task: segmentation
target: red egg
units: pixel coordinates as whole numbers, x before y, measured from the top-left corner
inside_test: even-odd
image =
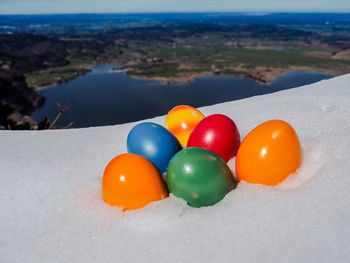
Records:
[[[233,120],[226,116],[221,114],[215,114],[207,117],[200,121],[191,134],[188,141],[187,147],[199,147],[207,149],[212,151],[217,154],[227,162],[236,155],[238,148],[240,144],[240,135],[238,130]]]

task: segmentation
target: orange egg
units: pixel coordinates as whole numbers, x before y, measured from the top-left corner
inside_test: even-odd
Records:
[[[290,174],[296,171],[301,166],[301,150],[298,137],[291,125],[284,121],[280,120],[272,120],[263,123],[255,128],[245,137],[238,150],[236,158],[236,174],[239,180],[243,180],[251,183],[269,185],[276,185],[284,180]]]
[[[190,106],[184,105],[174,107],[171,111],[169,111],[165,122],[165,126],[179,141],[182,146],[186,147],[189,137],[193,130],[200,121],[206,117],[202,113],[194,108]]]
[[[111,160],[105,169],[102,180],[102,190],[103,200],[112,206],[118,206],[123,207],[124,210],[132,210],[142,208],[151,202],[160,200],[166,198],[168,195],[168,191],[159,171],[152,163],[145,158],[139,155],[130,153],[126,153],[118,156]]]

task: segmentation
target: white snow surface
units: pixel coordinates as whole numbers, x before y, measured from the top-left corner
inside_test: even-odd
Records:
[[[0,262],[217,262],[350,262],[350,74],[341,76],[302,87],[262,96],[200,108],[205,115],[220,113],[231,117],[239,128],[242,138],[251,130],[262,122],[273,119],[281,119],[290,123],[298,134],[303,150],[303,163],[300,169],[279,187],[270,187],[242,182],[220,202],[212,207],[196,208],[189,207],[184,201],[173,196],[161,201],[153,203],[140,210],[122,212],[120,208],[107,205],[101,199],[101,178],[106,165],[114,157],[126,151],[126,139],[129,131],[137,123],[80,129],[44,131],[0,131]],[[164,125],[165,116],[148,120]]]

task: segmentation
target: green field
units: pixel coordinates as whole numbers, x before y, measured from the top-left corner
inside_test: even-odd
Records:
[[[331,72],[350,72],[350,61],[337,59],[331,57],[340,50],[333,47],[319,46],[313,44],[307,45],[291,41],[284,41],[262,40],[245,38],[235,39],[218,33],[197,37],[190,37],[186,39],[176,39],[174,43],[156,42],[152,43],[148,43],[140,41],[128,41],[128,49],[123,53],[124,66],[134,68],[132,75],[142,75],[150,78],[155,77],[173,77],[185,72],[216,71],[226,74],[235,74],[242,75],[242,72],[249,75],[253,69],[269,69],[273,68],[280,69],[287,69],[292,67],[309,68],[314,71]],[[161,59],[162,63],[154,63],[151,59],[153,58],[157,60]],[[184,69],[179,65],[191,65]],[[138,62],[140,58],[144,60],[140,63]]]
[[[25,75],[28,86],[34,88],[34,89],[51,85],[64,83],[80,75],[86,74],[89,70],[82,68],[77,65],[70,65],[65,67],[51,68],[31,73]]]
[[[264,73],[269,72],[269,76],[275,77],[278,72],[271,75],[271,71],[281,72],[299,68],[304,70],[317,71],[333,74],[342,74],[350,72],[350,60],[332,58],[333,56],[345,48],[325,44],[315,40],[309,39],[302,40],[298,38],[287,40],[275,39],[267,37],[255,38],[244,32],[237,36],[237,32],[203,32],[184,37],[176,37],[165,39],[144,39],[141,33],[139,37],[128,39],[115,39],[119,44],[107,46],[101,59],[95,50],[87,48],[79,50],[71,50],[67,58],[70,62],[69,66],[38,71],[26,75],[29,86],[35,88],[65,82],[79,75],[87,73],[86,69],[81,69],[82,65],[106,63],[112,61],[122,64],[124,68],[130,68],[129,74],[133,76],[143,76],[149,78],[180,78],[186,73],[212,72],[218,74],[232,74],[251,78],[263,82],[268,82],[268,76]]]

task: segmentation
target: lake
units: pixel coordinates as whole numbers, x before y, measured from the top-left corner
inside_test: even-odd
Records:
[[[285,73],[274,79],[267,85],[260,84],[254,81],[235,76],[206,75],[195,78],[192,82],[181,84],[168,84],[151,80],[134,78],[129,76],[124,72],[111,72],[117,65],[94,66],[91,73],[79,77],[65,84],[40,90],[37,92],[46,97],[46,103],[31,115],[38,123],[47,115],[52,121],[58,113],[57,102],[68,105],[75,101],[75,106],[64,113],[57,124],[63,126],[73,121],[75,128],[119,124],[164,115],[174,106],[182,104],[198,107],[270,93],[308,84],[333,77],[334,76],[326,74],[301,71],[293,71]]]

